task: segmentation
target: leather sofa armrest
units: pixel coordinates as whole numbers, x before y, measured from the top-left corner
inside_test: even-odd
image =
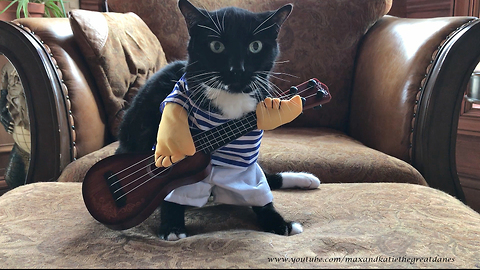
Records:
[[[56,71],[56,67],[50,57],[48,50],[30,30],[11,22],[0,21],[0,50],[16,69],[21,78],[30,120],[31,148],[30,164],[25,183],[44,181],[53,181],[60,175],[59,168],[66,165],[65,159],[70,156],[69,144],[62,140],[63,133],[69,134],[67,122],[68,122],[62,90],[62,82]]]
[[[98,149],[105,145],[108,141],[105,137],[104,113],[101,108],[94,80],[75,42],[68,18],[24,18],[10,22],[0,21],[0,52],[6,56],[17,70],[23,86],[30,120],[31,144],[31,155],[30,164],[25,183],[45,181],[56,181],[65,167],[76,158],[78,152],[87,153]],[[84,136],[81,132],[89,134]]]
[[[456,172],[455,149],[458,120],[461,104],[470,75],[480,58],[480,21],[474,17],[452,17],[421,19],[410,19],[385,16],[374,25],[366,34],[358,52],[351,106],[351,114],[349,127],[350,135],[368,146],[404,160],[415,166],[431,186],[447,192],[464,201],[464,195]]]

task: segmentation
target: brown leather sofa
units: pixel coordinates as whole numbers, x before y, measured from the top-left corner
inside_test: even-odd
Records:
[[[287,217],[303,223],[305,231],[299,235],[287,237],[260,232],[250,211],[242,207],[213,205],[187,211],[187,229],[193,235],[173,243],[161,241],[155,236],[159,214],[158,209],[142,224],[126,231],[114,231],[100,224],[90,216],[82,201],[82,180],[89,168],[100,159],[113,154],[117,146],[115,131],[123,110],[147,77],[168,62],[185,57],[186,29],[175,0],[159,1],[109,0],[107,13],[75,10],[66,18],[32,18],[0,23],[0,50],[14,65],[22,81],[29,111],[31,138],[31,157],[25,184],[0,196],[0,264],[8,268],[50,267],[55,268],[272,268],[363,267],[471,268],[479,265],[480,214],[463,204],[464,196],[456,173],[455,156],[456,132],[460,106],[469,77],[480,58],[480,19],[473,17],[454,17],[423,19],[405,19],[387,15],[390,0],[290,0],[257,1],[195,0],[195,4],[212,10],[227,4],[258,11],[275,9],[288,2],[294,3],[293,13],[282,27],[280,35],[281,53],[276,70],[281,74],[271,80],[283,90],[312,78],[317,78],[329,87],[333,99],[320,109],[306,111],[292,123],[265,133],[261,148],[259,163],[269,171],[310,171],[323,181],[319,189],[307,191],[298,190],[274,191],[276,207]]]
[[[383,16],[385,3],[379,0],[357,5],[334,1],[318,3],[314,1],[294,1],[294,12],[281,32],[280,41],[282,53],[276,71],[288,74],[272,80],[283,90],[314,77],[328,85],[332,95],[332,101],[319,110],[308,111],[289,125],[267,133],[262,144],[260,162],[268,171],[301,170],[313,172],[324,182],[404,182],[427,185],[442,190],[463,200],[464,196],[456,174],[455,153],[456,131],[460,105],[469,76],[479,59],[477,19],[472,17],[459,17],[424,19],[409,19]],[[73,32],[68,18],[34,18],[0,23],[1,51],[12,61],[21,75],[30,112],[32,136],[32,153],[26,183],[45,181],[81,181],[87,169],[102,157],[112,154],[115,147],[114,124],[134,92],[130,88],[137,88],[145,76],[141,68],[126,75],[140,80],[112,88],[98,77],[98,73],[116,73],[111,70],[99,70],[98,59],[85,54],[85,46]],[[165,56],[160,55],[149,71],[154,71],[167,61],[185,58],[185,44],[188,37],[175,1],[168,1],[163,5],[115,0],[109,2],[109,11],[123,13],[131,11],[140,16],[158,38]],[[229,2],[252,10],[273,9],[285,1],[276,1],[259,4],[254,1]],[[199,4],[212,9],[224,5],[217,1],[200,1]],[[110,100],[112,91],[125,95]],[[115,108],[108,103],[123,103]]]

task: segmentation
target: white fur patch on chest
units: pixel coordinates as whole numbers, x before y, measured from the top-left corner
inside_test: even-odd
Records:
[[[221,89],[206,87],[205,92],[207,98],[211,100],[213,105],[214,105],[221,111],[223,116],[232,119],[237,119],[243,116],[244,114],[255,110],[258,102],[254,97],[249,94],[243,93],[231,93],[227,91]]]

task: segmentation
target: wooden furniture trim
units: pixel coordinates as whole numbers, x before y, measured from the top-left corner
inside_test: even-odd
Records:
[[[34,35],[31,31],[11,22],[0,21],[0,49],[16,68],[22,81],[30,119],[31,137],[31,159],[26,183],[46,181],[55,181],[59,176],[63,168],[70,162],[72,157],[70,141],[63,139],[70,136],[59,136],[63,134],[70,134],[66,111],[65,97],[62,96],[62,81],[58,74],[50,53],[39,38]]]
[[[439,48],[432,64],[431,71],[426,78],[428,82],[423,90],[418,106],[415,129],[413,137],[414,150],[412,154],[414,166],[428,179],[431,186],[445,191],[461,200],[465,200],[456,169],[456,143],[459,118],[464,93],[471,74],[480,59],[480,46],[475,45],[480,43],[480,19],[472,17],[472,20],[460,27],[449,36]],[[434,125],[434,123],[444,123],[441,125]],[[421,102],[425,99],[429,102]]]

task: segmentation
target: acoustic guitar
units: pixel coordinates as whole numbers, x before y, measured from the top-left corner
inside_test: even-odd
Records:
[[[196,152],[193,156],[189,156],[169,167],[155,167],[154,152],[144,153],[128,153],[112,155],[99,161],[90,168],[85,177],[82,186],[82,191],[84,202],[90,214],[98,221],[111,229],[120,230],[128,229],[139,224],[151,215],[169,193],[176,188],[198,182],[207,177],[211,170],[211,152],[256,129],[257,120],[255,110],[239,119],[229,121],[210,130],[192,135],[196,148]],[[291,88],[280,95],[284,98],[288,98],[298,94],[302,97],[303,110],[318,107],[330,101],[331,96],[326,85],[314,78]],[[222,134],[221,138],[218,134]]]

